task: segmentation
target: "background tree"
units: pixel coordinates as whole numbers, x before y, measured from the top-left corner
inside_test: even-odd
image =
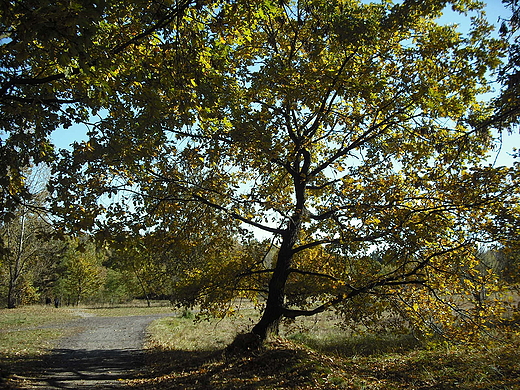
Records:
[[[477,246],[495,240],[488,226],[504,203],[515,204],[518,188],[512,169],[490,167],[485,161],[496,140],[489,131],[471,127],[490,116],[491,109],[476,98],[488,90],[487,73],[498,67],[505,43],[490,36],[491,29],[474,1],[405,1],[401,4],[311,0],[295,2],[245,1],[204,6],[196,12],[187,12],[152,42],[146,56],[119,76],[132,81],[106,100],[107,115],[92,132],[88,141],[79,145],[56,166],[53,185],[60,200],[58,210],[69,219],[104,232],[106,221],[118,221],[132,213],[149,229],[169,229],[164,207],[188,208],[204,204],[220,214],[222,223],[215,230],[226,229],[226,221],[237,221],[272,236],[277,255],[268,262],[269,248],[235,273],[235,290],[266,293],[262,318],[251,331],[263,339],[276,332],[281,319],[312,315],[334,307],[350,322],[394,312],[416,325],[449,335],[484,324],[487,314],[499,314],[500,308],[477,301],[470,281],[478,274]],[[444,26],[435,21],[447,4],[459,13],[475,12],[470,33],[463,35],[453,26]],[[492,277],[482,281],[489,293],[498,293],[499,286]],[[99,199],[105,193],[121,197],[108,205]]]
[[[40,276],[40,267],[56,249],[56,243],[43,239],[44,232],[48,232],[51,225],[47,215],[43,212],[48,193],[45,188],[48,177],[48,168],[40,166],[35,168],[25,168],[24,174],[28,189],[31,194],[31,202],[18,206],[15,210],[11,219],[0,224],[0,238],[3,243],[1,267],[4,275],[2,282],[6,287],[7,308],[14,308],[21,304],[37,300],[37,280]]]
[[[158,260],[160,256],[161,247],[156,247],[152,245],[145,245],[144,240],[148,241],[146,237],[141,236],[134,238],[128,235],[124,235],[120,234],[117,238],[107,262],[106,263],[110,268],[118,271],[127,276],[126,285],[131,286],[134,296],[141,297],[146,300],[148,306],[151,306],[151,300],[160,297],[164,298],[169,296],[171,280],[167,275],[164,264]],[[124,238],[124,244],[117,242]]]
[[[236,281],[233,276],[244,269],[241,247],[237,240],[241,229],[233,222],[229,223],[228,218],[223,218],[211,207],[201,204],[186,209],[175,203],[163,203],[155,210],[155,214],[146,216],[148,220],[161,219],[161,223],[151,231],[140,230],[144,225],[136,218],[139,214],[139,210],[133,210],[124,228],[111,231],[111,226],[104,226],[102,239],[107,240],[112,251],[107,265],[127,274],[135,283],[137,296],[144,296],[150,305],[150,298],[164,297],[170,299],[179,306],[190,308],[204,301],[204,309],[214,314],[222,314],[229,308],[221,304],[232,298]]]
[[[104,258],[104,254],[96,249],[96,245],[86,239],[69,239],[68,248],[61,260],[61,274],[56,284],[54,293],[62,302],[68,305],[78,305],[85,302],[95,297],[103,287],[105,281],[106,271],[102,264]]]
[[[139,296],[131,275],[109,268],[105,268],[104,272],[105,274],[103,287],[94,298],[94,302],[97,303],[113,305],[127,303]]]

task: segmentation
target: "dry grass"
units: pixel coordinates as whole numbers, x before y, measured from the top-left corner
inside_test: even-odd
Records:
[[[64,308],[56,308],[48,306],[26,306],[14,309],[0,309],[0,330],[4,331],[23,328],[40,326],[40,327],[52,324],[53,325],[69,321],[75,317],[73,313],[68,309]]]
[[[252,310],[241,311],[238,316],[221,319],[213,318],[194,318],[188,313],[181,317],[169,317],[153,322],[149,329],[148,349],[152,348],[171,349],[189,351],[215,351],[224,348],[231,343],[237,334],[246,332],[258,317],[258,313]]]
[[[88,307],[79,309],[82,311],[90,314],[94,316],[105,317],[135,316],[146,315],[160,314],[167,313],[172,313],[173,310],[171,306],[162,306],[142,307],[114,307],[108,308],[104,307],[98,308],[90,308]]]
[[[67,332],[60,326],[72,320],[77,317],[71,311],[67,309],[39,306],[26,306],[15,309],[0,309],[0,364],[7,360],[12,360],[18,356],[22,357],[26,355],[37,355],[42,354],[52,345],[52,341],[62,336]]]
[[[167,317],[153,323],[148,342],[148,371],[141,378],[124,384],[127,388],[146,389],[256,389],[357,389],[399,390],[454,389],[507,390],[520,389],[520,329],[519,322],[514,318],[507,323],[508,328],[502,338],[489,339],[479,344],[420,343],[410,336],[397,334],[373,335],[347,333],[333,325],[335,318],[325,313],[317,317],[285,325],[282,332],[283,337],[256,351],[240,355],[228,355],[224,350],[237,333],[247,331],[259,318],[254,310],[242,310],[241,316],[222,320],[208,319],[194,322],[189,311],[182,317]],[[70,310],[38,307],[29,307],[0,312],[0,369],[5,375],[14,365],[18,369],[37,370],[43,356],[56,338],[64,334],[63,324],[74,318]],[[167,308],[137,308],[80,309],[99,315],[124,315],[149,314],[158,310],[171,310]]]
[[[112,305],[81,305],[74,308],[95,316],[106,317],[112,317],[142,315],[160,314],[167,313],[171,313],[173,309],[170,302],[166,300],[159,300],[151,301],[150,307],[145,300],[139,299],[134,299],[134,300],[124,303]]]

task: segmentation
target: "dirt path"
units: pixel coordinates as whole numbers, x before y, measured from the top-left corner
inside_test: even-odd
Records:
[[[124,379],[135,378],[144,367],[143,345],[146,327],[153,321],[166,315],[155,315],[116,317],[84,317],[71,323],[70,326],[77,328],[79,332],[69,337],[62,339],[58,346],[46,360],[41,375],[28,381],[26,389],[109,389],[124,386]]]

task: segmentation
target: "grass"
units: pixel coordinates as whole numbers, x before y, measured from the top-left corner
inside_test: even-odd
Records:
[[[172,308],[164,306],[154,306],[150,307],[125,307],[103,308],[82,308],[78,310],[85,312],[95,316],[104,317],[135,316],[148,315],[168,313],[172,313]]]
[[[126,303],[106,306],[107,305],[93,306],[81,306],[77,308],[79,310],[95,316],[105,317],[108,316],[128,316],[147,315],[156,314],[171,313],[173,309],[169,301],[165,300],[155,301],[151,301],[151,306],[149,307],[145,301],[136,299]]]
[[[53,325],[69,321],[76,317],[68,309],[62,308],[57,309],[53,307],[43,306],[24,306],[16,309],[0,309],[0,330],[5,331],[27,327],[44,326],[52,324]]]
[[[290,335],[289,339],[305,345],[315,350],[323,353],[345,357],[366,356],[381,355],[386,353],[403,352],[417,348],[421,345],[419,341],[411,335],[407,334],[391,334],[375,335],[371,334],[363,335],[353,335],[343,334],[339,332],[333,332],[323,335],[316,335],[306,332]]]
[[[396,334],[368,335],[349,333],[331,325],[334,319],[326,315],[285,326],[283,330],[284,337],[273,341],[260,350],[244,355],[228,355],[223,349],[233,338],[237,331],[244,331],[255,320],[254,313],[246,313],[243,318],[194,322],[187,318],[167,318],[156,321],[150,331],[148,360],[150,371],[142,379],[129,382],[128,387],[142,389],[315,389],[334,389],[423,390],[428,389],[507,390],[520,389],[520,360],[517,355],[520,348],[520,328],[514,323],[502,338],[491,338],[479,344],[421,343],[410,335]]]
[[[248,327],[253,324],[258,317],[258,313],[252,310],[241,311],[240,316],[221,319],[213,318],[194,319],[189,315],[185,315],[181,317],[170,317],[155,321],[152,324],[148,329],[151,336],[148,341],[148,348],[174,349],[188,351],[216,351],[224,348],[231,343],[236,335],[247,331]]]
[[[12,361],[16,357],[22,357],[28,355],[37,355],[41,354],[52,345],[52,340],[56,339],[64,335],[67,331],[59,326],[76,318],[69,310],[61,308],[57,309],[49,307],[37,306],[28,306],[15,309],[0,309],[0,364],[8,359]]]

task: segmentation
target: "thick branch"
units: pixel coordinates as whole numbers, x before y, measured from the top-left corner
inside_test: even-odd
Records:
[[[321,313],[330,308],[338,304],[354,297],[363,293],[367,293],[374,288],[379,287],[386,285],[394,285],[417,284],[424,285],[425,281],[423,280],[411,280],[407,281],[401,281],[385,282],[381,281],[370,284],[363,288],[359,289],[352,289],[350,293],[340,295],[333,299],[311,310],[301,310],[284,308],[283,313],[284,317],[294,319],[301,316],[312,316],[316,314]]]
[[[387,126],[398,123],[395,121],[395,117],[399,114],[405,112],[408,107],[405,107],[394,112],[377,123],[374,123],[356,139],[351,142],[348,146],[342,146],[328,159],[318,166],[311,172],[309,173],[309,177],[314,177],[327,168],[339,159],[349,154],[353,150],[371,141],[384,133]]]
[[[235,212],[233,212],[222,206],[208,200],[198,195],[193,194],[193,198],[196,200],[216,209],[224,212],[229,215],[233,218],[245,223],[262,230],[274,234],[279,234],[279,235],[283,234],[284,230],[276,228],[272,228],[259,223],[255,222],[250,219],[244,217]]]
[[[334,239],[330,239],[328,240],[320,240],[316,241],[297,247],[292,250],[293,254],[300,252],[304,250],[308,249],[325,244],[329,244],[338,243],[340,242],[340,240]]]
[[[320,277],[330,279],[334,281],[338,281],[339,279],[331,275],[315,272],[309,271],[305,271],[293,268],[290,268],[289,271],[291,273],[295,273],[303,275]]]
[[[294,319],[298,317],[305,316],[312,316],[323,312],[328,309],[345,300],[344,296],[339,296],[334,299],[319,306],[314,309],[310,310],[302,310],[284,308],[283,312],[283,317]]]

